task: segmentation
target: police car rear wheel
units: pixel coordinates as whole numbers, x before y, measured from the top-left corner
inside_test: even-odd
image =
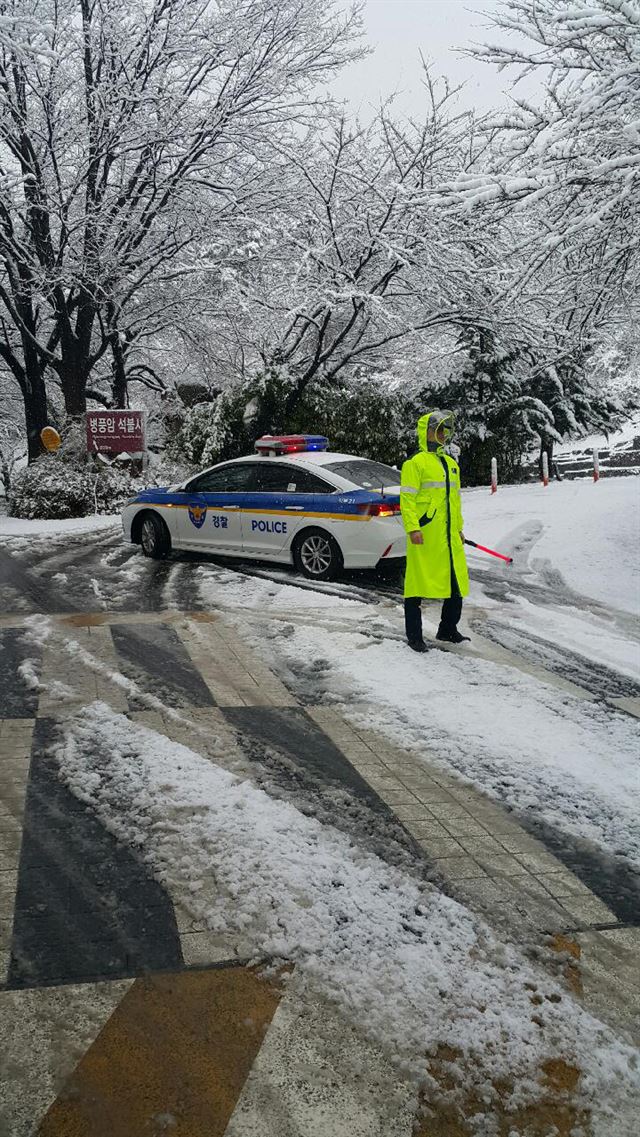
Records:
[[[337,542],[328,534],[321,530],[317,529],[307,531],[298,538],[294,547],[294,563],[296,568],[308,578],[318,580],[330,580],[342,569],[342,556]]]
[[[169,554],[171,547],[170,535],[163,521],[153,514],[149,514],[143,520],[140,532],[140,541],[142,549],[144,555],[154,559],[163,559]]]

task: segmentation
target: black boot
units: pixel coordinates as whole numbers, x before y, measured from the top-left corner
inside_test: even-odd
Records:
[[[457,583],[454,576],[454,594],[445,600],[442,607],[440,624],[436,636],[436,640],[457,644],[466,641],[470,642],[470,638],[458,632],[457,627],[462,611],[462,599],[459,594]]]
[[[423,639],[420,640],[408,640],[408,646],[416,652],[421,653],[428,651],[428,647]]]
[[[440,641],[447,642],[454,644],[458,644],[464,642],[470,642],[470,637],[463,635],[456,629],[449,629],[443,628],[441,624],[436,634],[436,639]]]

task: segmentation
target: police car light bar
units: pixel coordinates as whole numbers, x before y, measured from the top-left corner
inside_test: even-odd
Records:
[[[287,435],[275,436],[265,435],[256,441],[255,448],[257,452],[265,455],[269,454],[278,455],[291,453],[313,451],[325,451],[328,447],[328,440],[325,436],[313,435]]]

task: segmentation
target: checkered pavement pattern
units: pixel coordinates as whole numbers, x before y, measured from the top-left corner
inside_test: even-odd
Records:
[[[5,618],[1,626],[0,743],[0,1049],[8,1047],[14,1059],[0,1111],[0,1131],[9,1135],[87,1133],[128,1137],[171,1130],[173,1115],[158,1092],[156,1113],[140,1115],[141,1084],[154,1097],[144,1071],[153,1063],[170,1086],[181,1046],[196,1071],[188,1124],[180,1132],[224,1137],[281,1136],[285,1105],[300,1134],[310,1131],[315,1099],[296,1092],[315,1044],[335,1012],[319,1005],[302,1024],[293,986],[269,980],[246,968],[247,945],[197,925],[184,899],[153,882],[133,850],[123,849],[61,784],[52,765],[51,749],[67,716],[96,700],[219,763],[221,751],[231,771],[255,781],[260,744],[269,746],[300,771],[300,785],[309,771],[351,794],[384,828],[390,842],[445,889],[510,937],[524,943],[559,944],[580,955],[581,994],[595,1010],[616,1004],[631,1023],[640,1006],[637,960],[640,949],[640,914],[636,895],[623,878],[602,877],[588,859],[523,825],[502,807],[443,771],[436,762],[395,746],[331,706],[303,704],[222,618],[205,614],[163,613],[135,617],[112,614],[59,617],[47,638],[34,634],[33,622]],[[361,1061],[388,1090],[389,1113],[376,1121],[389,1136],[410,1137],[417,1119],[414,1089],[392,1080],[379,1055],[360,1041],[346,1039],[337,1079],[347,1083]],[[323,1100],[328,1134],[350,1137],[363,1106],[352,1085],[341,1098],[328,1074]],[[203,1040],[197,1014],[204,998],[220,1008],[220,1033]],[[144,1049],[135,1023],[155,1023],[152,1052]],[[157,1028],[168,1016],[173,1007],[184,1034]],[[465,1137],[464,1123],[450,1119],[444,1134]],[[110,1103],[104,1120],[92,1116],[89,1102]],[[279,1085],[277,1109],[265,1087]],[[367,722],[367,706],[358,709],[357,721]]]

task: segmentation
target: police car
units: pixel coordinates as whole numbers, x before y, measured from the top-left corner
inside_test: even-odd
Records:
[[[329,580],[343,569],[358,569],[398,565],[405,554],[405,538],[400,515],[399,470],[369,459],[327,451],[328,439],[312,435],[263,436],[255,443],[256,454],[218,464],[175,486],[145,490],[127,503],[122,516],[125,539],[140,545],[145,556],[164,559],[173,549],[204,552],[294,565],[303,575],[316,580]]]

